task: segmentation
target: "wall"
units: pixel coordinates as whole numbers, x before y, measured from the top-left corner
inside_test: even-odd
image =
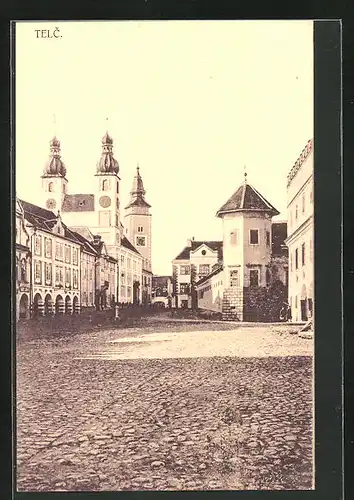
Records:
[[[218,251],[211,250],[207,245],[202,245],[202,246],[193,251],[190,252],[190,264],[196,266],[197,276],[201,277],[204,275],[200,273],[200,266],[205,265],[209,265],[209,273],[213,272],[212,271],[212,266],[218,263]],[[205,253],[203,256],[203,251]]]
[[[221,270],[219,273],[213,276],[205,282],[197,287],[196,288],[198,296],[198,308],[218,312],[222,312],[222,302],[224,289],[223,282],[224,273]]]

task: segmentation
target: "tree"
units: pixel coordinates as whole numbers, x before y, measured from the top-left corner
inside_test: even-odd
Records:
[[[175,301],[175,307],[177,310],[178,306],[178,294],[179,290],[178,283],[178,269],[176,265],[173,265],[172,282],[172,297],[174,297]]]
[[[196,311],[197,307],[197,294],[196,290],[197,272],[196,266],[193,264],[191,264],[190,271],[190,275],[191,279],[190,284],[191,284],[190,289],[191,301],[191,305],[192,311]]]

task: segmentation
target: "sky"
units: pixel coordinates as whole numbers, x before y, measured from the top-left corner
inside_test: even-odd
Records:
[[[307,142],[313,135],[313,21],[184,21],[60,22],[22,22],[16,24],[16,124],[16,192],[19,197],[33,203],[41,204],[41,176],[49,151],[49,142],[55,133],[60,140],[62,157],[67,167],[68,193],[94,193],[97,180],[94,175],[101,152],[101,139],[107,128],[114,141],[114,154],[120,165],[121,207],[126,205],[138,161],[146,192],[146,199],[152,207],[152,264],[154,274],[171,274],[171,262],[184,247],[188,238],[199,240],[222,240],[222,223],[214,214],[243,181],[246,168],[248,181],[282,213],[275,219],[286,220],[286,176]],[[36,29],[53,31],[57,26],[59,38],[38,38]]]

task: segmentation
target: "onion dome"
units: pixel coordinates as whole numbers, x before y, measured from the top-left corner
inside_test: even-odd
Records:
[[[97,174],[104,174],[111,173],[118,174],[119,170],[119,165],[117,161],[113,155],[113,140],[107,132],[102,139],[102,152],[101,157],[97,164]]]
[[[67,172],[65,164],[61,158],[60,149],[60,141],[54,136],[50,142],[50,153],[49,158],[46,163],[44,169],[43,176],[58,176],[65,177]]]

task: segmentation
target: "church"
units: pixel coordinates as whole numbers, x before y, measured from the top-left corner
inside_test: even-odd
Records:
[[[100,290],[108,290],[109,302],[149,304],[151,301],[152,273],[151,255],[152,233],[150,206],[146,200],[143,182],[138,165],[134,178],[129,201],[122,215],[120,205],[120,172],[119,165],[113,154],[113,140],[107,131],[102,140],[102,152],[95,171],[96,187],[94,194],[70,193],[68,179],[68,171],[61,156],[60,142],[55,136],[50,142],[50,156],[43,169],[41,194],[42,198],[41,207],[22,200],[16,199],[16,251],[18,255],[17,290],[27,296],[18,297],[18,310],[25,308],[19,304],[22,300],[40,310],[40,314],[52,313],[53,309],[73,313],[73,300],[76,305],[76,312],[85,307],[94,307]],[[56,306],[56,297],[60,297],[60,307]],[[26,266],[26,273],[20,269]],[[30,279],[23,279],[26,274]],[[48,298],[47,304],[44,297]]]

